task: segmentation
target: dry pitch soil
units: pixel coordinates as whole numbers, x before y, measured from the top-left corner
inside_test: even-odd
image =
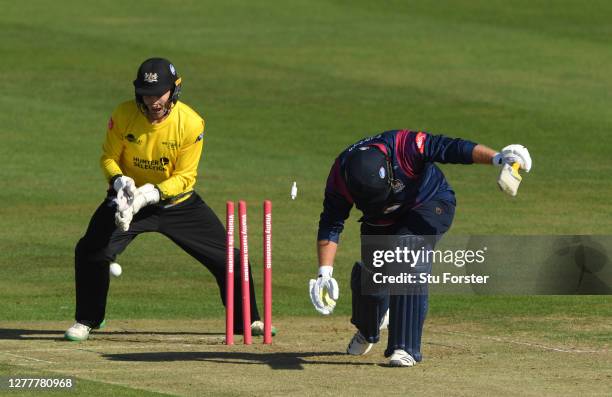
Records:
[[[424,340],[424,361],[413,368],[388,368],[383,354],[384,342],[377,344],[367,356],[350,357],[343,352],[354,331],[346,317],[279,318],[275,322],[280,331],[272,346],[261,345],[261,338],[254,338],[254,345],[244,347],[239,336],[234,346],[224,346],[222,320],[131,320],[125,321],[111,320],[106,328],[94,334],[91,340],[81,343],[62,341],[62,333],[70,323],[48,322],[23,322],[3,323],[0,330],[0,364],[8,365],[9,373],[25,375],[38,373],[76,377],[77,387],[80,378],[142,390],[185,396],[220,395],[260,395],[273,396],[296,395],[404,395],[408,393],[429,396],[510,395],[514,396],[607,395],[612,389],[612,355],[607,344],[586,345],[574,343],[569,345],[536,333],[510,337],[495,333],[481,324],[448,322],[436,318],[427,322]]]

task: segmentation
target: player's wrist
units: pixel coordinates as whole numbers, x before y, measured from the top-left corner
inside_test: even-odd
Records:
[[[318,277],[330,277],[330,279],[333,275],[333,265],[319,265],[318,273]]]

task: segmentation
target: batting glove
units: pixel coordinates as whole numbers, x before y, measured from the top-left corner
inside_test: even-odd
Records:
[[[532,166],[532,160],[530,156],[529,152],[526,147],[518,144],[512,144],[504,147],[500,153],[498,153],[493,157],[492,162],[495,165],[502,165],[507,164],[511,165],[515,163],[519,163],[521,169],[526,170],[524,171],[529,172]]]
[[[336,301],[339,297],[339,287],[337,281],[332,277],[333,273],[333,266],[321,266],[320,265],[317,280],[311,279],[309,282],[309,290],[312,303],[318,312],[324,315],[328,315],[332,313],[336,305]]]

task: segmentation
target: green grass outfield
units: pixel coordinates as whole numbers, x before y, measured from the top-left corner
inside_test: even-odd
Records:
[[[0,2],[0,90],[0,149],[3,186],[0,190],[0,321],[71,321],[74,309],[73,248],[107,189],[98,162],[107,121],[114,106],[133,95],[131,82],[142,59],[164,55],[175,63],[184,83],[183,99],[207,119],[205,149],[196,188],[221,217],[226,199],[249,201],[250,242],[257,286],[261,280],[261,201],[267,198],[274,202],[274,314],[281,316],[315,316],[307,294],[308,279],[316,273],[315,238],[326,176],[337,153],[357,139],[390,129],[410,128],[466,138],[497,148],[517,142],[528,146],[535,162],[515,200],[497,191],[497,169],[481,166],[442,166],[457,195],[458,208],[451,234],[612,234],[611,94],[612,90],[611,3],[606,1],[386,1],[194,1],[102,2],[56,1]],[[221,318],[223,312],[213,278],[199,264],[160,235],[140,236],[119,259],[125,273],[111,284],[107,317],[111,319],[184,319]],[[503,331],[521,319],[521,330],[532,326],[545,332],[549,325],[538,321],[543,315],[579,320],[592,316],[605,323],[612,319],[611,297],[436,297],[431,300],[431,317],[487,322]],[[342,295],[336,315],[350,314],[349,272],[359,254],[357,217],[354,213],[345,230],[336,265]],[[594,332],[580,336],[607,344],[611,335]],[[297,201],[289,200],[289,189],[294,179],[300,188]],[[579,337],[558,326],[562,338]]]

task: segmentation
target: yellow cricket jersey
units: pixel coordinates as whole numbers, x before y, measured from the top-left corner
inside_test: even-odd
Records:
[[[123,103],[117,107],[110,118],[100,163],[106,177],[110,181],[115,175],[122,174],[134,179],[136,186],[141,186],[147,183],[155,184],[161,193],[161,199],[165,200],[192,191],[195,184],[198,164],[201,156],[205,126],[205,122],[197,113],[179,100],[166,118],[158,124],[151,124],[139,109],[134,99]]]

